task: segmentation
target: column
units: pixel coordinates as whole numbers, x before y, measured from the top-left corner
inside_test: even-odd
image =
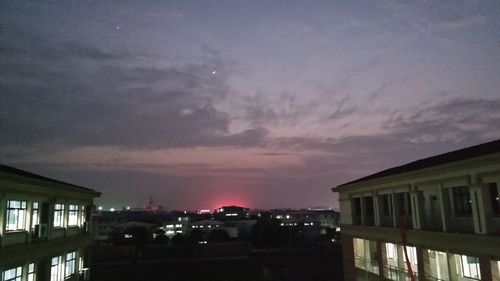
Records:
[[[442,186],[442,184],[439,186],[438,199],[440,203],[441,213],[442,229],[444,232],[448,231],[450,226],[449,225],[450,206],[448,190]]]
[[[407,273],[405,272],[406,267],[404,259],[403,245],[396,244],[397,246],[397,251],[398,261],[397,259],[398,267],[398,280],[406,280]]]
[[[377,255],[378,253],[377,259],[379,268],[379,272],[380,280],[382,280],[388,276],[387,271],[385,266],[387,263],[387,257],[385,243],[380,241],[377,241]]]
[[[344,280],[355,280],[356,274],[354,262],[354,250],[353,239],[352,235],[345,234],[341,234],[343,235],[342,248],[343,262]]]
[[[479,256],[480,272],[481,276],[481,280],[499,280],[497,279],[492,279],[492,271],[491,262],[489,256]]]
[[[426,249],[421,246],[416,246],[418,265],[418,279],[419,281],[423,281],[430,280],[430,272],[431,274],[430,268],[429,253]]]
[[[500,261],[491,260],[490,264],[491,270],[491,280],[500,280]]]
[[[455,259],[455,255],[451,253],[447,252],[446,254],[447,258],[448,272],[449,276],[448,276],[450,281],[457,281],[458,279],[458,277],[456,273],[457,271]]]
[[[360,197],[361,214],[361,225],[365,225],[366,223],[366,204],[365,197]]]
[[[374,222],[375,226],[381,226],[381,217],[380,219],[381,209],[380,196],[376,195],[373,195],[374,213]]]
[[[492,216],[491,211],[491,204],[489,200],[489,190],[487,190],[487,186],[483,186],[479,184],[474,184],[469,186],[471,196],[472,206],[473,219],[474,223],[474,229],[475,233],[484,234],[490,233],[491,227],[491,220]]]
[[[399,207],[397,203],[396,205],[395,194],[396,193],[391,193],[391,196],[390,196],[392,207],[393,225],[395,227],[399,226]]]
[[[410,200],[412,211],[412,218],[413,228],[416,229],[422,229],[423,227],[423,222],[425,217],[423,199],[423,193],[418,191],[417,191],[410,193]]]

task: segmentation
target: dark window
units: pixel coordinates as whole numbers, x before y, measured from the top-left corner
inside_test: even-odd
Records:
[[[453,203],[454,211],[456,216],[472,216],[471,200],[470,195],[469,189],[465,186],[462,186],[458,187],[453,187],[452,189],[453,199]]]
[[[354,209],[355,215],[361,215],[361,199],[359,198],[355,198],[353,199],[354,203]]]
[[[399,193],[397,194],[396,195],[396,199],[398,203],[398,207],[399,215],[411,215],[410,198],[409,193]]]
[[[491,203],[492,207],[492,211],[495,216],[500,216],[500,196],[497,183],[491,183],[489,184]]]
[[[386,194],[382,196],[383,211],[383,215],[386,216],[392,216],[392,203],[391,196],[390,194]]]
[[[373,215],[374,213],[374,205],[373,198],[371,197],[366,197],[364,198],[365,202],[366,210],[366,214]]]

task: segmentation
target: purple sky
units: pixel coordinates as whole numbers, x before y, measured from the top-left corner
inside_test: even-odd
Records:
[[[18,1],[6,0],[0,3],[0,162],[46,176],[93,188],[104,193],[97,203],[106,207],[143,206],[151,195],[167,209],[213,208],[225,204],[237,204],[255,208],[337,206],[337,198],[329,187],[387,168],[425,157],[500,138],[500,1],[199,1],[129,0]]]

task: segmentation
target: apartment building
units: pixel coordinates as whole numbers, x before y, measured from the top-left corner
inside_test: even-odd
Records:
[[[442,281],[500,280],[500,139],[492,142],[482,144],[420,160],[386,170],[334,187],[333,191],[338,192],[341,214],[341,231],[343,235],[344,280],[421,280]]]
[[[45,281],[84,280],[89,278],[89,257],[88,248],[92,242],[92,237],[89,232],[90,228],[91,209],[93,205],[93,198],[98,197],[100,193],[90,189],[47,178],[8,166],[0,165],[0,281]]]

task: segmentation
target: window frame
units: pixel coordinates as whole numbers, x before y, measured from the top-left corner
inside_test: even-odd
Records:
[[[68,207],[68,213],[67,226],[71,227],[75,227],[78,226],[79,212],[79,205],[73,204],[69,204]]]
[[[19,267],[16,267],[3,271],[1,276],[3,281],[21,281],[22,279],[22,273],[23,269],[22,266],[17,266]],[[13,277],[9,277],[9,279],[5,279],[7,278],[6,275],[8,271],[14,271],[14,275]]]
[[[6,214],[5,221],[6,219],[5,228],[5,232],[13,232],[26,231],[26,225],[27,205],[27,201],[15,200],[7,200],[6,210]],[[15,203],[19,203],[19,207],[11,206]],[[14,220],[15,222],[11,224],[9,220]],[[14,225],[13,228],[10,226]]]
[[[479,258],[477,257],[463,255],[459,255],[460,257],[461,271],[461,275],[466,278],[477,280],[481,280],[481,276]],[[477,273],[477,276],[473,277],[471,273],[471,268],[474,268]],[[474,258],[477,262],[475,263],[469,263],[468,259],[470,258]],[[467,274],[466,271],[466,267],[467,269]]]
[[[72,252],[65,254],[64,271],[64,277],[65,279],[76,273],[76,264],[77,252],[75,251],[73,252]]]
[[[467,186],[456,186],[451,188],[452,195],[451,199],[453,206],[453,212],[456,217],[472,217],[472,213],[471,192]]]
[[[64,275],[62,271],[63,261],[63,256],[54,256],[56,257],[52,257],[51,261],[50,274],[50,281],[61,281],[64,279]]]
[[[32,205],[31,214],[31,229],[34,229],[36,225],[40,223],[40,202],[36,201],[35,201],[30,205]]]
[[[81,227],[84,227],[84,225],[86,221],[86,207],[85,205],[81,205],[80,208],[79,218],[79,222]]]
[[[36,279],[36,275],[35,270],[36,266],[35,263],[31,263],[29,264],[28,264],[27,281],[35,281]]]
[[[53,227],[56,228],[64,228],[65,224],[64,223],[64,211],[65,207],[64,204],[60,203],[56,203],[58,204],[54,204],[53,219]]]

